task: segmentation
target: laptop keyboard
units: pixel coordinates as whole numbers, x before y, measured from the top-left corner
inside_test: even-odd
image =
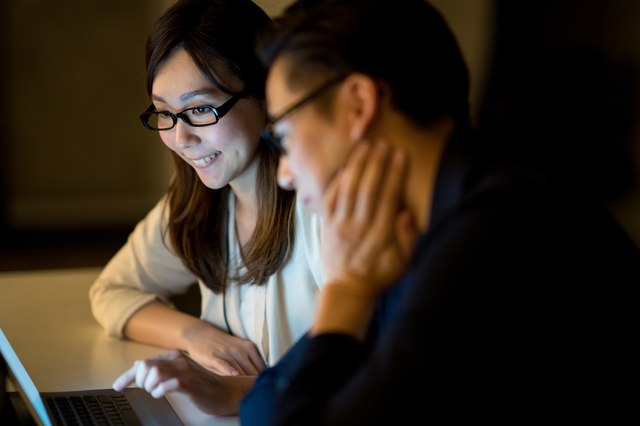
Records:
[[[66,426],[79,425],[122,426],[141,426],[141,423],[125,396],[120,393],[115,394],[106,394],[64,397],[46,398],[46,401],[54,418],[52,419],[57,424]]]

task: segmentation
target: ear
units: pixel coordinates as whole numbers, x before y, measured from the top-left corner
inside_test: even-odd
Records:
[[[380,96],[376,82],[368,75],[360,73],[353,73],[345,79],[342,89],[348,105],[348,112],[347,117],[350,128],[349,133],[350,140],[354,142],[361,140],[366,136],[379,108]]]

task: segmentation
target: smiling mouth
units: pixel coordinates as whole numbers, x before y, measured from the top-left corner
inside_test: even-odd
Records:
[[[200,159],[196,160],[192,160],[194,164],[199,166],[203,166],[210,162],[222,152],[218,151],[213,155],[204,157]]]

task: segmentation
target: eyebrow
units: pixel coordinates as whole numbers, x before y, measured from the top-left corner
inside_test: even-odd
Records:
[[[180,96],[180,100],[184,102],[192,98],[203,95],[208,95],[217,94],[221,92],[217,89],[209,88],[200,89],[185,93]],[[152,100],[167,103],[161,96],[152,95]]]

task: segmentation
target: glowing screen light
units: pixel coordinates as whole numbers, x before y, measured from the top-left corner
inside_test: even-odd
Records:
[[[31,405],[35,410],[41,421],[47,426],[52,426],[41,398],[37,389],[10,344],[0,327],[0,352],[4,358],[13,376],[17,382],[17,386],[23,390],[24,396],[30,401]]]

